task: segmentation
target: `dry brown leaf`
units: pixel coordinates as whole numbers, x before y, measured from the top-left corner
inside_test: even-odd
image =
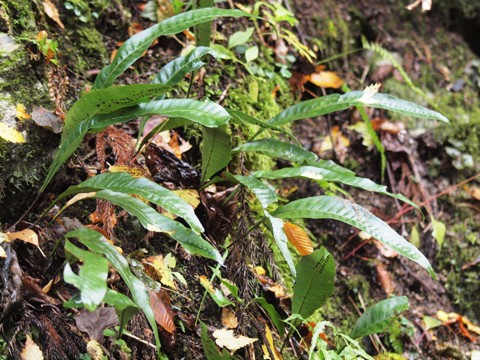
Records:
[[[153,292],[154,291],[149,291],[150,300],[150,304],[154,313],[156,321],[161,327],[171,334],[173,334],[176,330],[176,328],[173,321],[174,313],[171,308],[170,303],[170,298],[168,294],[165,290],[161,290],[157,293]]]
[[[6,233],[8,242],[15,240],[20,240],[24,242],[32,244],[36,246],[40,245],[39,244],[38,240],[38,236],[34,231],[29,229],[26,229],[21,231],[10,233]]]
[[[223,325],[228,328],[233,329],[237,328],[238,324],[238,320],[234,312],[229,309],[224,307],[222,310],[222,318],[221,320]]]
[[[213,334],[216,340],[215,341],[217,345],[223,348],[226,348],[233,352],[255,342],[259,339],[255,338],[249,338],[242,335],[235,336],[233,330],[221,329],[217,329]]]
[[[81,193],[76,195],[66,203],[64,208],[66,208],[70,206],[78,201],[86,199],[88,199],[95,196],[96,194],[96,192],[90,192],[88,193]]]
[[[313,251],[313,246],[311,241],[309,237],[305,231],[299,226],[295,224],[288,222],[284,222],[284,230],[289,241],[298,251],[302,256],[310,255]]]
[[[438,319],[442,321],[442,322],[446,324],[450,324],[456,322],[460,316],[463,323],[467,326],[468,330],[480,335],[480,327],[474,324],[466,317],[465,317],[453,312],[449,313],[447,313],[443,310],[439,310],[436,314]]]
[[[285,289],[282,285],[278,284],[271,286],[267,289],[270,291],[274,293],[276,297],[280,299],[285,297],[286,296]]]
[[[475,199],[480,201],[480,188],[476,186],[472,186],[470,187],[466,185],[463,187],[465,191],[469,194]]]
[[[385,267],[384,264],[379,262],[376,265],[377,274],[378,280],[382,288],[387,295],[391,295],[393,293],[394,289],[394,285],[390,274]]]
[[[25,345],[21,353],[21,359],[24,360],[43,360],[44,358],[43,353],[40,348],[31,338],[29,334],[27,334],[27,337]]]
[[[44,0],[43,3],[43,7],[45,14],[57,23],[59,27],[63,30],[66,28],[60,19],[58,10],[55,5],[51,0]]]
[[[320,87],[327,88],[333,88],[338,89],[343,85],[343,81],[335,72],[331,71],[321,71],[310,74],[309,81],[315,85]]]

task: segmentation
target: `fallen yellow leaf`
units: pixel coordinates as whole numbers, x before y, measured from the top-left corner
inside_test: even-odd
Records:
[[[215,341],[217,345],[223,348],[226,348],[233,352],[239,349],[255,342],[259,339],[255,338],[249,338],[242,335],[235,336],[233,330],[221,329],[217,329],[213,334],[216,340]]]
[[[268,345],[275,359],[271,359],[270,354],[266,346],[267,344],[263,345],[262,344],[262,348],[264,353],[264,359],[275,360],[282,360],[282,357],[275,347],[273,339],[272,333],[267,324],[265,327],[265,336],[267,340],[268,344]]]
[[[180,197],[188,203],[195,209],[200,203],[200,198],[197,190],[191,189],[183,189],[181,190],[173,190],[173,191],[176,195]]]
[[[4,123],[0,123],[0,137],[10,142],[17,143],[24,143],[25,139],[21,133],[16,130],[12,128],[11,128]]]
[[[100,345],[97,341],[94,340],[90,340],[87,344],[87,352],[93,360],[100,360],[103,358],[104,354],[102,349]]]
[[[310,78],[309,81],[315,85],[320,87],[327,88],[333,88],[337,89],[341,87],[344,82],[335,72],[331,71],[320,71],[315,73],[310,74]]]
[[[31,118],[31,115],[26,112],[26,109],[24,105],[20,103],[16,105],[16,117],[20,120],[26,120]]]
[[[34,245],[37,246],[39,245],[38,238],[37,234],[32,230],[28,229],[26,229],[21,231],[10,233],[6,233],[7,237],[7,241],[10,242],[17,239]]]
[[[24,360],[43,360],[44,358],[43,353],[38,345],[31,339],[30,335],[27,334],[27,337],[25,345],[21,353],[21,359]]]

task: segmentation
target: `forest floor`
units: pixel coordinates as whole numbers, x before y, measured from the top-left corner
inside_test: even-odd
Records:
[[[200,99],[204,97],[267,119],[294,102],[340,91],[306,82],[306,77],[324,70],[333,71],[350,89],[360,90],[375,82],[382,83],[382,92],[429,106],[450,118],[451,125],[396,117],[384,111],[367,111],[385,149],[386,167],[382,176],[380,153],[375,148],[358,112],[353,109],[318,118],[296,122],[292,130],[305,148],[334,161],[375,182],[387,185],[392,192],[403,194],[421,206],[423,214],[389,197],[349,188],[345,195],[382,219],[417,246],[433,264],[438,280],[431,279],[426,271],[349,226],[329,219],[305,222],[316,249],[324,245],[335,257],[337,269],[334,295],[316,315],[316,321],[328,320],[347,334],[365,308],[392,295],[407,295],[410,309],[394,319],[384,333],[363,339],[363,347],[377,359],[474,359],[479,350],[480,301],[477,294],[480,290],[480,141],[480,60],[461,35],[465,29],[441,20],[442,10],[425,13],[376,0],[358,2],[344,1],[304,1],[292,9],[299,22],[290,29],[318,55],[311,65],[295,48],[256,30],[250,43],[260,46],[260,57],[252,63],[256,75],[251,76],[239,62],[212,60],[193,79],[180,86],[179,92]],[[262,340],[235,353],[246,360],[281,356],[270,349],[265,356],[260,345],[266,343],[265,324],[274,329],[263,308],[249,305],[251,300],[261,295],[285,317],[289,315],[289,298],[274,291],[290,293],[292,284],[276,251],[269,248],[267,237],[259,233],[255,245],[240,237],[256,215],[248,212],[246,198],[229,200],[230,188],[220,190],[215,196],[205,194],[198,215],[215,245],[220,247],[231,229],[228,225],[237,220],[229,255],[220,274],[238,285],[243,303],[237,302],[229,313],[216,305],[199,282],[201,276],[211,277],[215,262],[189,255],[170,238],[145,235],[136,223],[117,211],[118,223],[96,223],[115,238],[117,245],[139,265],[145,248],[150,256],[171,253],[177,261],[173,268],[182,275],[187,285],[176,279],[175,289],[166,287],[177,332],[162,332],[162,348],[171,359],[205,359],[198,318],[211,330],[222,327],[228,317],[236,319],[238,333]],[[41,247],[47,258],[30,245],[15,241],[10,250],[18,263],[22,297],[9,304],[7,282],[2,293],[2,357],[18,358],[29,332],[49,359],[86,358],[86,343],[96,331],[104,332],[111,314],[63,308],[62,303],[76,291],[61,280],[65,259],[63,245],[58,246],[67,231],[92,222],[96,209],[94,203],[71,206],[53,226],[44,219],[34,225],[51,201],[67,188],[102,170],[106,163],[114,164],[117,160],[112,140],[130,142],[139,134],[138,120],[97,135],[91,135],[22,221],[12,228],[25,209],[19,209],[2,216],[3,230],[16,231],[30,227],[41,235]],[[123,40],[154,23],[141,15],[141,3],[132,1],[103,7],[98,19],[89,18],[87,22],[102,34],[95,45],[72,50],[80,33],[89,41],[77,14],[57,4],[67,31],[61,31],[56,22],[44,14],[37,19],[36,30],[48,28],[49,36],[60,42],[61,75],[46,75],[51,67],[42,59],[30,57],[30,68],[43,83],[69,78],[60,85],[64,94],[54,94],[49,110],[67,110],[83,91],[88,90],[97,73]],[[179,55],[192,41],[187,34],[160,38],[120,80],[122,84],[147,82],[162,66]],[[115,345],[113,337],[97,336],[109,358],[155,359],[154,338],[145,318],[139,314],[128,323],[125,343]],[[194,167],[200,163],[199,130],[179,129],[165,135],[171,147],[191,146],[191,150],[181,150],[182,160]],[[326,193],[325,188],[314,182],[288,180],[278,185],[278,191],[287,200]],[[247,19],[235,21],[224,19],[215,21],[214,40],[225,45],[232,34],[252,26]],[[283,349],[283,359],[308,358],[296,336]],[[362,49],[362,37],[387,49],[388,54]],[[107,281],[118,290],[126,290],[113,272]],[[267,280],[252,269],[257,265],[268,269],[272,278]],[[104,136],[107,150],[99,151],[99,136]],[[283,342],[274,330],[275,347],[279,350]],[[13,193],[5,196],[3,206],[14,202]],[[28,113],[37,104],[25,98]],[[276,74],[270,78],[258,69],[269,69]],[[252,88],[256,86],[257,100],[251,100]],[[290,54],[290,60],[283,61],[278,54]],[[285,166],[281,161],[267,165]],[[299,330],[306,337],[308,328]],[[43,14],[37,7],[33,13]],[[319,61],[326,69],[318,68]]]

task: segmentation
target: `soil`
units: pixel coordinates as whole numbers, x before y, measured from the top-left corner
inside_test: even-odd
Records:
[[[392,295],[409,297],[409,310],[396,319],[385,334],[363,339],[364,348],[374,356],[377,352],[400,353],[407,359],[469,359],[473,350],[480,349],[473,332],[470,339],[460,320],[428,330],[425,317],[436,317],[439,310],[469,318],[475,324],[480,324],[480,305],[477,294],[480,289],[478,274],[480,253],[480,204],[466,190],[462,181],[478,173],[479,166],[459,169],[445,149],[461,137],[456,127],[444,130],[451,138],[437,133],[433,125],[405,123],[406,130],[395,133],[380,129],[378,133],[386,149],[387,166],[383,180],[379,152],[363,145],[363,137],[350,127],[360,120],[357,111],[349,110],[326,117],[296,122],[293,131],[305,148],[316,152],[335,127],[348,139],[348,146],[336,146],[322,154],[322,158],[331,159],[378,183],[382,183],[422,205],[422,211],[405,211],[406,206],[389,197],[348,189],[348,196],[388,223],[406,238],[412,237],[414,227],[419,235],[419,247],[435,267],[438,279],[434,280],[419,266],[384,249],[373,239],[365,238],[350,226],[332,220],[310,221],[306,224],[316,247],[325,246],[336,259],[335,294],[320,311],[319,317],[332,322],[347,334],[364,308]],[[67,309],[61,305],[77,291],[61,280],[65,258],[63,239],[66,232],[89,222],[88,217],[96,209],[93,203],[72,206],[53,224],[38,219],[50,202],[70,185],[75,184],[103,166],[95,153],[96,137],[90,136],[22,221],[16,223],[26,207],[11,205],[1,211],[4,232],[30,227],[40,234],[42,251],[49,256],[39,261],[39,252],[29,245],[18,242],[6,245],[7,258],[2,261],[2,304],[0,317],[5,357],[19,358],[28,332],[42,349],[47,359],[85,359],[89,335],[78,327],[78,319],[86,316],[85,310]],[[343,0],[322,2],[308,1],[293,4],[299,23],[293,30],[316,48],[319,60],[358,49],[364,35],[368,41],[377,41],[401,59],[408,74],[419,87],[427,77],[426,90],[435,95],[452,92],[452,85],[460,78],[465,79],[464,98],[472,107],[478,103],[478,86],[464,71],[468,64],[478,59],[469,48],[478,53],[474,39],[459,37],[478,24],[476,17],[459,26],[442,20],[442,10],[421,14],[419,8],[409,12],[401,6],[374,0],[360,2]],[[238,318],[238,333],[263,340],[235,354],[240,358],[261,358],[265,324],[273,328],[264,311],[250,301],[262,295],[283,315],[288,315],[289,299],[279,300],[263,287],[247,262],[267,268],[273,281],[286,284],[288,291],[290,279],[282,277],[282,264],[259,225],[248,237],[243,236],[257,221],[248,207],[248,195],[220,185],[216,196],[204,192],[198,215],[215,245],[221,246],[230,232],[230,254],[220,274],[238,285],[243,302],[232,307]],[[208,326],[209,332],[222,326],[222,312],[198,281],[200,276],[211,276],[215,262],[189,255],[169,237],[145,233],[134,219],[118,214],[119,221],[112,233],[117,245],[133,258],[141,259],[138,253],[145,249],[150,254],[173,254],[177,261],[175,270],[182,274],[188,286],[179,285],[179,290],[166,289],[175,316],[176,334],[161,330],[162,350],[172,359],[201,359],[204,353],[197,318]],[[117,2],[89,23],[101,29],[104,51],[83,48],[80,54],[60,58],[68,68],[69,88],[65,100],[65,110],[93,80],[93,76],[120,42],[128,37],[127,29],[145,28],[153,24],[141,16],[136,1],[124,5]],[[405,84],[398,72],[390,68],[383,73],[372,64],[372,55],[363,51],[326,62],[328,69],[336,72],[353,88],[360,89],[374,81],[389,83],[387,91],[402,98]],[[110,358],[130,359],[156,359],[154,336],[142,314],[137,314],[128,324],[127,329],[133,336],[124,337],[125,345],[113,344],[113,338],[101,336],[99,341]],[[165,64],[180,53],[187,38],[182,34],[176,38],[161,38],[119,81],[124,84],[146,82]],[[288,200],[325,193],[322,187],[306,181],[281,183]],[[237,85],[230,76],[221,75],[215,83],[216,71],[210,70],[195,81],[211,81],[215,99],[223,101],[222,93]],[[190,172],[200,162],[197,133],[185,129],[178,132],[195,146],[185,158]],[[299,339],[294,337],[283,352],[284,359],[305,358],[300,352]],[[433,237],[431,217],[446,224],[447,232],[442,245]],[[325,93],[324,89],[306,84],[306,92],[293,94],[305,100]],[[111,287],[124,294],[129,291],[113,271],[108,280]],[[239,29],[241,24],[222,20],[216,27],[229,34]],[[138,135],[138,121],[120,127],[127,138]],[[70,20],[66,25],[73,40],[81,31],[81,26]],[[241,65],[233,64],[227,69],[240,79],[247,77]],[[442,46],[449,41],[463,50],[446,55],[442,51]],[[45,17],[37,21],[50,23],[50,32],[62,40],[66,36]],[[299,59],[292,68],[299,72],[312,68]],[[384,111],[369,112],[370,117],[391,121]],[[117,161],[111,145],[105,153],[107,162]],[[451,112],[453,99],[437,105]],[[182,178],[174,186],[188,189],[188,181]],[[82,70],[75,66],[75,56],[83,57]],[[73,16],[58,4],[63,19]],[[419,99],[409,93],[413,100],[429,105],[428,99]],[[23,202],[34,197],[36,184]],[[10,192],[3,205],[14,202]],[[479,186],[478,178],[464,185]],[[450,69],[448,81],[441,65]],[[41,289],[51,282],[51,289],[46,293]],[[43,68],[37,60],[31,60],[36,67]],[[191,93],[202,96],[197,91],[195,83]]]

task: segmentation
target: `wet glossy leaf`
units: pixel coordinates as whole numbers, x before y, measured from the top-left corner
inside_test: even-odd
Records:
[[[299,164],[316,162],[318,158],[315,154],[300,147],[292,144],[275,139],[268,138],[242,144],[232,150],[235,152],[254,152],[263,154],[272,157],[285,159]]]
[[[303,257],[297,265],[297,275],[295,284],[293,290],[292,309],[292,313],[301,315],[305,320],[324,304],[327,298],[333,294],[334,289],[333,285],[335,274],[335,264],[332,255],[323,247],[315,251],[309,255]]]
[[[134,178],[129,173],[123,172],[117,173],[104,173],[88,179],[78,185],[70,187],[55,200],[55,203],[67,197],[81,193],[102,190],[108,190],[125,194],[135,194],[165,209],[174,214],[184,218],[196,233],[204,232],[203,226],[195,214],[194,210],[190,204],[172,191],[165,188],[156,183],[145,178]]]
[[[119,274],[125,282],[129,289],[135,302],[140,308],[145,315],[155,335],[157,350],[160,350],[160,342],[154,314],[150,305],[149,296],[146,288],[142,281],[133,275],[126,260],[113,245],[109,243],[103,235],[89,228],[80,228],[66,234],[66,238],[78,238],[78,240],[92,251],[98,254],[104,255],[108,261]]]
[[[283,220],[273,216],[265,211],[264,214],[266,216],[268,224],[273,235],[275,241],[281,253],[290,269],[294,278],[296,275],[296,271],[293,260],[292,256],[288,247],[288,240],[284,230],[284,224]]]
[[[313,166],[304,166],[285,168],[279,170],[267,171],[264,170],[255,172],[253,176],[257,177],[271,179],[296,178],[296,177],[314,180],[320,180],[336,182],[355,187],[368,191],[376,192],[385,195],[398,199],[418,209],[418,205],[414,203],[401,194],[393,194],[387,191],[387,187],[383,185],[379,185],[366,178],[356,177],[354,173],[350,172],[345,172],[343,168],[333,163],[326,163],[319,161]],[[342,172],[337,172],[337,169]]]
[[[272,215],[281,218],[288,218],[292,219],[301,218],[322,219],[326,218],[338,220],[356,227],[364,231],[402,255],[416,262],[427,270],[432,277],[436,277],[434,271],[426,257],[414,246],[398,234],[383,221],[375,216],[367,210],[360,206],[347,200],[335,197],[327,196],[317,196],[294,201],[276,210]]]
[[[201,59],[208,54],[217,57],[218,55],[214,50],[208,47],[198,46],[192,50],[189,54],[184,57],[179,57],[168,63],[162,68],[152,81],[152,83],[157,84],[174,85],[183,80],[186,74],[199,69],[205,65],[205,62]]]
[[[164,85],[138,84],[113,87],[107,89],[92,91],[84,95],[75,103],[66,116],[60,147],[49,169],[48,173],[40,191],[43,191],[64,162],[68,159],[80,144],[83,138],[92,127],[94,117],[98,114],[103,114],[112,112],[116,110],[138,104],[168,91],[172,88]]]
[[[251,190],[255,195],[261,204],[263,208],[267,208],[271,203],[277,202],[277,197],[273,188],[252,176],[233,175],[233,178],[241,184],[245,186]]]
[[[137,217],[143,226],[150,231],[166,233],[179,242],[188,253],[199,255],[222,262],[222,257],[214,247],[201,237],[178,222],[160,214],[140,200],[129,195],[108,190],[103,190],[92,194],[92,197],[106,200],[116,205],[121,207],[129,213]]]
[[[82,302],[89,311],[94,311],[103,300],[107,290],[107,286],[106,282],[108,274],[108,262],[103,256],[80,249],[67,240],[65,244],[65,249],[84,263],[80,267],[79,274],[77,275],[73,272],[69,264],[67,263],[64,270],[64,278],[66,282],[72,284],[80,290]]]
[[[218,128],[213,129],[204,127],[202,130],[203,138],[201,146],[202,154],[202,182],[211,178],[216,173],[221,170],[230,162],[231,156],[231,152],[230,137],[224,129]]]
[[[233,48],[237,46],[245,44],[251,37],[254,31],[254,27],[250,27],[243,31],[238,31],[231,35],[228,42],[228,48]]]
[[[359,318],[349,336],[354,339],[372,334],[383,332],[386,329],[393,317],[408,309],[408,298],[405,296],[399,296],[383,300],[368,308]]]
[[[154,115],[158,115],[181,118],[198,123],[207,127],[217,127],[226,123],[230,117],[229,113],[221,106],[211,101],[200,101],[189,99],[167,99],[163,100],[157,100],[120,110],[104,116],[97,116],[91,123],[90,129],[96,130],[100,130],[110,125],[128,121],[137,117]]]
[[[285,332],[285,327],[281,317],[273,305],[267,302],[263,297],[258,297],[260,298],[256,298],[256,300],[268,314],[273,323],[277,329],[279,333],[280,336],[283,337]]]
[[[231,10],[215,8],[205,8],[203,9],[193,10],[176,15],[157,24],[135,35],[123,43],[117,52],[115,57],[110,65],[104,68],[97,77],[92,89],[106,88],[112,85],[116,78],[126,70],[131,65],[142,56],[142,55],[150,46],[154,40],[163,35],[172,35],[183,31],[193,26],[203,23],[211,21],[218,17],[236,17],[249,16],[245,12],[237,10]]]
[[[363,96],[367,94],[363,91],[353,91],[342,95],[338,94],[332,94],[314,99],[301,102],[290,107],[277,115],[269,121],[270,124],[279,126],[294,121],[307,118],[316,117],[337,111],[346,109],[352,106],[366,106],[383,109],[399,113],[403,115],[421,118],[429,118],[439,120],[445,122],[449,122],[446,117],[435,111],[433,111],[411,102],[399,99],[387,94],[378,93],[371,96]]]

